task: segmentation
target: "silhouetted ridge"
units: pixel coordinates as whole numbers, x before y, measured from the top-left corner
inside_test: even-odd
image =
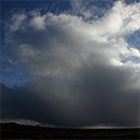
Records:
[[[20,126],[20,124],[14,122],[10,122],[8,123],[4,123],[5,125],[16,126]]]

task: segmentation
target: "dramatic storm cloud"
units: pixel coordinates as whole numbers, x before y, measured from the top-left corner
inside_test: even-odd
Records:
[[[4,20],[4,28],[5,42],[3,46],[2,63],[3,68],[2,75],[1,93],[2,101],[2,119],[10,120],[14,119],[29,120],[41,123],[42,124],[51,124],[57,126],[75,127],[98,126],[134,127],[139,126],[139,101],[140,85],[139,81],[140,71],[140,46],[130,44],[127,40],[129,35],[133,35],[136,31],[140,33],[140,3],[137,2],[128,4],[122,1],[116,1],[106,8],[98,6],[92,1],[70,1],[69,8],[62,11],[57,9],[54,13],[48,10],[41,14],[41,8],[34,9],[27,11],[21,8],[18,12],[13,10],[9,15],[9,18]],[[6,78],[12,74],[15,73],[14,78],[10,77],[7,81]],[[22,85],[17,83],[22,81]],[[102,2],[106,4],[108,2]]]

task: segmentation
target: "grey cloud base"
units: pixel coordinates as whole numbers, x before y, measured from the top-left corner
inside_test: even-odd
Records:
[[[27,119],[43,123],[49,124],[53,124],[57,126],[74,127],[96,126],[100,124],[107,126],[125,127],[134,126],[134,127],[139,125],[139,90],[135,89],[123,89],[125,84],[128,79],[124,75],[127,71],[122,72],[121,70],[113,67],[94,66],[92,69],[86,67],[78,71],[76,75],[75,80],[71,80],[66,78],[60,79],[55,77],[45,78],[41,77],[34,81],[27,83],[26,87],[15,87],[15,89],[11,89],[2,84],[2,118],[18,118]]]

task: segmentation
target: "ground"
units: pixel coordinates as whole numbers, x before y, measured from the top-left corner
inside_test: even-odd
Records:
[[[12,125],[5,124],[1,124],[1,139],[132,139],[139,139],[140,133],[139,129],[136,128],[132,129],[73,129],[51,128],[45,128],[37,126],[36,127],[30,126],[18,125],[10,124]]]

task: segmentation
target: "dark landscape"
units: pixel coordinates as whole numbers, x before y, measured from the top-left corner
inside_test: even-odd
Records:
[[[37,126],[21,125],[14,123],[2,123],[1,126],[1,139],[139,139],[140,133],[140,132],[138,128],[120,129],[79,129],[61,128],[54,128],[40,127],[38,124]]]

